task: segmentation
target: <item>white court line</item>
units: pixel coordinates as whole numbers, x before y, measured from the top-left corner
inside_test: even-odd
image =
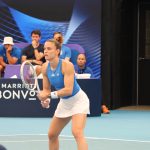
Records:
[[[138,140],[134,140],[120,139],[106,138],[92,137],[86,137],[86,139],[93,140],[103,140],[116,141],[129,142],[133,142],[146,143],[150,143],[150,141]],[[47,136],[47,134],[14,134],[10,135],[8,134],[6,135],[0,135],[0,137],[6,137],[4,136],[8,137],[21,136]],[[32,141],[30,142],[45,141],[49,141],[47,140],[24,140],[22,141],[7,141],[10,142],[29,142]],[[74,140],[74,137],[73,136],[65,135],[60,135],[60,137],[64,137],[66,139],[60,139],[63,140]],[[6,142],[4,141],[0,141],[1,142]],[[67,139],[70,138],[72,139]]]
[[[38,142],[48,142],[48,140],[24,140],[16,141],[18,140],[15,140],[11,141],[0,141],[0,143],[24,143],[29,142],[27,143]],[[74,139],[61,139],[61,141],[72,141]]]
[[[48,142],[48,140],[24,140],[16,141],[18,140],[15,140],[11,141],[0,141],[0,143],[18,143],[21,142],[19,143],[32,142]]]
[[[9,136],[11,137],[12,136],[38,136],[36,135],[43,136],[47,136],[47,134],[3,134],[5,135],[0,135],[0,137],[3,136],[1,137],[6,136],[10,137]]]

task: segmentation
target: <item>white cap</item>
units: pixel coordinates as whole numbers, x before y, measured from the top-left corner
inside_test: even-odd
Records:
[[[4,37],[3,45],[7,44],[14,45],[13,40],[13,38],[11,37]]]

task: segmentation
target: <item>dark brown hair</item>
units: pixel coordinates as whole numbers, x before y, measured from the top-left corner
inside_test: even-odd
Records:
[[[41,36],[41,31],[39,30],[33,30],[31,33],[31,37],[32,35],[32,34],[36,34],[40,36]]]
[[[57,40],[53,39],[49,39],[45,42],[50,42],[54,43],[57,49],[61,50],[61,45]]]
[[[63,34],[60,32],[54,32],[53,37],[53,39],[55,35],[58,34],[60,35],[58,39],[56,40],[62,44],[63,42]]]

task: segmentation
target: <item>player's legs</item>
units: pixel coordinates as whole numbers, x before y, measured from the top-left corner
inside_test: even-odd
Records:
[[[86,140],[84,136],[84,130],[86,122],[86,119],[87,115],[85,114],[75,114],[77,115],[73,115],[72,118],[72,132],[74,137],[75,137],[77,144],[78,150],[88,150],[88,146],[86,142]]]
[[[58,137],[60,133],[67,123],[70,121],[71,117],[65,118],[58,118],[54,116],[51,123],[48,134],[49,140],[49,150],[59,150],[59,144]]]

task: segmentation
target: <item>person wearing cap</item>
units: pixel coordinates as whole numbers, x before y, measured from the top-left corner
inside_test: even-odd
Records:
[[[21,50],[18,48],[14,46],[13,38],[11,37],[4,37],[4,40],[1,46],[0,47],[0,72],[2,75],[7,64],[18,64],[20,60],[21,56]]]

